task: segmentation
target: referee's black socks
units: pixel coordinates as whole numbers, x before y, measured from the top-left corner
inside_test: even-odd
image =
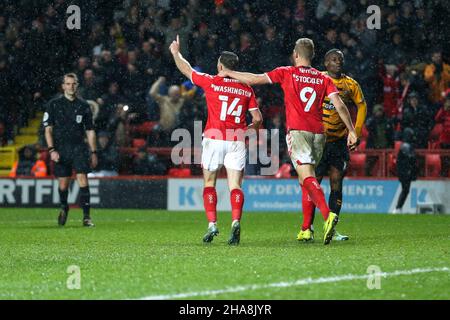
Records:
[[[68,189],[64,190],[59,189],[60,204],[62,209],[65,211],[68,211],[69,207],[68,206]]]
[[[83,212],[83,219],[89,219],[90,217],[90,193],[88,185],[87,187],[81,187],[80,190],[80,199],[79,197],[80,203],[81,208],[82,206]]]

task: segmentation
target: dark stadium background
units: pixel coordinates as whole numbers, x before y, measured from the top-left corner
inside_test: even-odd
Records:
[[[382,11],[381,30],[369,30],[366,26],[368,1],[339,1],[330,13],[321,9],[323,1],[46,1],[2,1],[0,5],[0,144],[20,147],[31,142],[40,150],[45,148],[41,133],[38,140],[28,137],[35,134],[36,124],[31,121],[43,111],[43,104],[58,93],[60,76],[73,70],[80,78],[80,96],[97,104],[99,111],[96,123],[98,132],[108,132],[115,151],[109,154],[120,174],[167,174],[172,166],[164,149],[153,149],[171,146],[158,127],[159,113],[158,106],[148,94],[151,86],[161,75],[168,79],[160,90],[165,95],[168,85],[188,83],[176,69],[168,53],[168,45],[179,32],[183,45],[182,50],[193,65],[208,73],[214,73],[217,56],[221,50],[233,50],[241,57],[241,68],[253,72],[267,71],[279,65],[288,64],[293,42],[300,36],[311,37],[316,43],[317,51],[314,66],[322,68],[323,53],[336,46],[345,53],[346,72],[360,83],[368,103],[368,122],[372,121],[372,111],[377,103],[385,107],[386,141],[379,142],[365,129],[360,152],[372,157],[369,168],[361,164],[358,156],[354,156],[355,175],[393,176],[395,172],[395,151],[386,153],[371,151],[398,148],[405,127],[413,127],[417,138],[416,149],[441,149],[439,141],[443,125],[435,125],[434,117],[443,104],[444,94],[448,94],[448,64],[449,35],[447,22],[448,8],[444,1],[374,1],[369,4],[380,4]],[[283,128],[281,90],[258,86],[257,91],[265,120],[264,128]],[[174,126],[192,129],[193,120],[206,120],[204,100],[198,92],[181,108]],[[448,157],[428,157],[429,167],[439,161],[437,169],[425,169],[426,162],[423,152],[419,158],[419,175],[448,175]],[[81,7],[81,30],[68,30],[66,8],[73,3]],[[139,146],[151,147],[150,164],[136,164],[136,151]],[[419,96],[419,105],[415,110],[408,107],[410,94]],[[117,105],[130,105],[130,111],[121,117],[115,112]],[[198,166],[191,166],[191,172],[170,171],[174,174],[199,174]],[[281,137],[281,159],[288,163]],[[442,53],[442,61],[433,62],[432,55]],[[43,152],[40,156],[52,170],[47,154]],[[432,68],[431,78],[424,77],[427,68]],[[112,85],[117,93],[108,93]],[[188,94],[189,85],[182,91]],[[257,167],[250,172],[258,173]]]

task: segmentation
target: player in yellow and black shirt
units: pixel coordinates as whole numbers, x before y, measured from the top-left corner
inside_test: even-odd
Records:
[[[326,142],[321,160],[316,168],[316,173],[317,179],[320,183],[324,176],[329,176],[331,191],[328,203],[331,211],[339,215],[342,204],[342,185],[349,160],[349,151],[347,145],[347,130],[345,125],[340,118],[335,108],[326,96],[323,105],[323,122],[325,130]],[[344,55],[339,49],[332,49],[325,54],[325,66],[327,70],[324,74],[328,74],[339,91],[340,96],[349,109],[353,106],[357,108],[357,117],[355,127],[358,137],[361,136],[362,127],[366,119],[367,108],[364,96],[358,83],[353,79],[342,73],[344,62]],[[340,235],[337,231],[333,240],[348,240],[348,236]],[[299,240],[309,240],[307,239],[302,239],[302,231],[299,235]]]

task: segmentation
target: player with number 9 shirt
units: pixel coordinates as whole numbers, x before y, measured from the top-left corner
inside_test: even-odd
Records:
[[[208,114],[207,123],[203,134],[202,149],[202,164],[204,180],[204,188],[203,195],[205,211],[209,223],[207,232],[203,238],[204,243],[210,243],[218,233],[217,220],[217,195],[215,187],[218,173],[222,166],[226,167],[232,212],[232,219],[231,234],[227,244],[234,245],[239,244],[241,228],[240,223],[244,201],[244,194],[241,188],[246,157],[245,132],[250,126],[252,130],[258,130],[262,121],[262,117],[256,102],[256,97],[251,87],[236,80],[198,72],[193,69],[187,60],[185,60],[179,51],[179,36],[177,40],[172,42],[170,49],[178,69],[196,85],[204,90],[206,98]],[[231,52],[223,51],[220,56],[217,65],[218,71],[236,69],[238,62],[238,56]],[[246,126],[246,114],[248,110],[252,117],[252,125]]]
[[[286,139],[291,160],[297,172],[302,190],[302,206],[309,198],[319,208],[325,220],[324,229],[324,244],[329,244],[332,239],[338,219],[337,215],[330,210],[325,200],[324,193],[315,176],[314,168],[319,162],[322,155],[325,142],[324,130],[322,120],[322,105],[325,95],[329,97],[349,131],[347,144],[350,149],[354,149],[357,142],[357,136],[347,108],[339,96],[338,91],[330,78],[310,66],[314,55],[314,44],[312,40],[307,38],[297,39],[293,52],[294,66],[279,67],[269,72],[262,74],[256,74],[226,70],[221,71],[219,75],[233,78],[250,85],[279,83],[283,89],[286,114],[286,125],[288,133]],[[311,229],[307,235],[304,230],[300,230],[298,239],[307,240],[313,240]]]

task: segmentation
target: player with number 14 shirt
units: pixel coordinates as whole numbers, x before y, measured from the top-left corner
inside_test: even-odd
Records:
[[[244,194],[242,190],[243,173],[246,160],[245,132],[249,129],[257,131],[262,121],[262,116],[257,105],[255,95],[251,87],[233,79],[196,72],[180,52],[179,35],[171,44],[170,49],[177,67],[182,74],[191,79],[192,83],[200,87],[205,91],[208,113],[207,123],[204,131],[202,145],[202,157],[201,162],[203,171],[204,183],[203,196],[205,211],[208,221],[208,228],[202,242],[209,243],[220,233],[217,224],[217,193],[215,188],[218,174],[223,165],[226,169],[230,198],[232,221],[231,231],[228,244],[235,245],[240,243],[241,228],[240,224],[244,202]],[[220,54],[217,64],[218,73],[224,70],[233,70],[237,67],[239,60],[237,55],[231,52],[225,51]],[[252,123],[247,127],[246,120],[246,114],[248,110],[252,117]]]

